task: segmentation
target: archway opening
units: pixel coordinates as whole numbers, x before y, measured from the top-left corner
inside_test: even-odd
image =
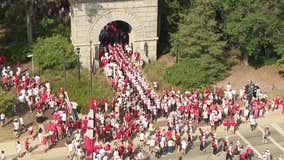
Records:
[[[122,44],[124,45],[129,43],[129,35],[132,29],[132,28],[128,23],[123,21],[117,20],[118,21],[113,21],[105,25],[101,31],[99,35],[99,40],[101,45],[104,45],[117,43]]]

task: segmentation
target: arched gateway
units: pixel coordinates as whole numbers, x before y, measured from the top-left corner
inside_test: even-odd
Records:
[[[98,57],[98,49],[100,42],[99,38],[102,33],[102,30],[109,24],[113,22],[121,22],[129,25],[129,32],[127,36],[130,45],[132,44],[134,50],[139,51],[146,62],[150,60],[156,60],[157,54],[157,44],[158,36],[157,38],[158,18],[158,0],[73,0],[71,4],[71,39],[73,44],[75,48],[80,47],[80,60],[83,66],[89,67],[90,59],[90,49],[94,55],[96,53],[95,57]]]

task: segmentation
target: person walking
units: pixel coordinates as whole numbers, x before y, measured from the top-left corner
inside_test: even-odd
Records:
[[[233,160],[233,156],[232,147],[232,143],[230,143],[227,149],[226,158],[226,160]]]
[[[223,151],[226,151],[227,147],[228,149],[229,141],[228,136],[225,137],[227,138],[223,139]]]
[[[2,150],[1,153],[1,160],[7,160],[7,156],[4,150]]]
[[[13,122],[14,130],[14,134],[17,139],[19,136],[19,130],[20,124],[18,120],[16,119],[15,118]]]
[[[32,140],[34,140],[33,135],[33,127],[31,125],[28,129],[28,134]]]
[[[249,146],[246,150],[247,160],[251,160],[253,156],[253,151]]]
[[[200,151],[204,151],[205,147],[206,139],[205,135],[202,135],[200,138]]]
[[[20,132],[25,131],[25,126],[24,119],[21,117],[19,117],[20,131],[22,131]]]
[[[0,128],[2,128],[4,126],[5,122],[5,114],[2,112],[0,115]]]
[[[24,143],[24,146],[26,154],[24,155],[29,155],[30,149],[30,145],[29,140],[27,137]]]
[[[19,140],[18,142],[17,140],[16,149],[18,159],[20,159],[22,156],[22,145]]]
[[[256,122],[255,117],[254,119],[253,115],[251,115],[249,120],[251,129],[251,131],[254,131],[256,128],[257,123]]]
[[[264,130],[263,142],[266,144],[268,141],[271,135],[270,129],[267,125]]]
[[[188,144],[185,138],[183,138],[181,142],[182,154],[184,154],[185,155],[187,150]]]

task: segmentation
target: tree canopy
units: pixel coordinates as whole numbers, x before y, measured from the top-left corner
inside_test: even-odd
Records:
[[[50,36],[52,37],[42,38],[38,38],[34,44],[32,46],[32,54],[34,55],[35,61],[42,69],[62,69],[64,64],[64,59],[65,57],[67,62],[66,64],[66,68],[74,67],[76,63],[76,57],[73,51],[73,47],[69,40],[66,38],[60,35]]]

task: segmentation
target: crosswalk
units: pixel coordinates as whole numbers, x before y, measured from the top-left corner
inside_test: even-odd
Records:
[[[265,150],[269,149],[272,154],[274,160],[284,160],[284,142],[283,131],[282,126],[284,129],[284,124],[278,123],[272,123],[268,125],[271,131],[271,139],[266,145],[263,141],[263,128],[266,126],[261,126],[259,125],[255,131],[251,131],[249,124],[242,124],[236,134],[229,136],[229,140],[233,143],[233,148],[235,145],[237,140],[239,140],[244,149],[251,147],[254,151],[255,155],[254,159],[257,159],[258,156],[262,155]],[[210,143],[204,151],[199,151],[199,142],[200,141],[196,140],[193,145],[192,149],[189,150],[187,154],[183,156],[184,159],[205,160],[225,160],[226,153],[221,150],[218,155],[213,155],[213,151]],[[171,154],[164,155],[161,159],[174,160],[178,159],[178,157],[182,154],[176,151]],[[150,159],[155,159],[153,155],[150,155]],[[238,159],[239,157],[235,155],[234,159]],[[219,145],[222,145],[222,141],[220,141]]]

